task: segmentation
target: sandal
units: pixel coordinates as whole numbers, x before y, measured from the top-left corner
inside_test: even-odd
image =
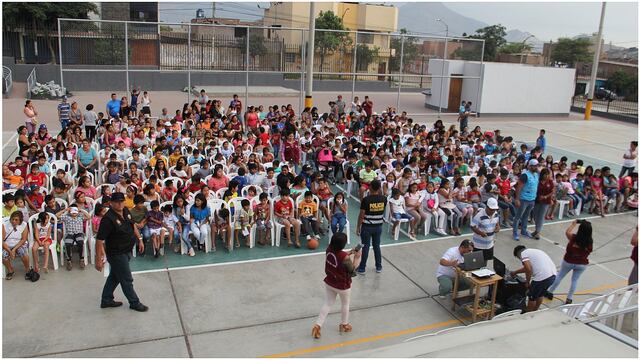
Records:
[[[321,328],[320,326],[316,324],[312,329],[312,331],[311,333],[313,338],[318,339],[320,339],[321,335]]]
[[[352,326],[349,324],[340,324],[339,327],[339,331],[340,333],[345,332],[345,333],[353,331],[352,330]]]
[[[240,243],[238,242],[235,243],[235,248],[239,248],[240,247]]]
[[[12,279],[14,274],[16,273],[14,272],[9,272],[11,273],[7,273],[5,278],[6,280],[10,280]]]

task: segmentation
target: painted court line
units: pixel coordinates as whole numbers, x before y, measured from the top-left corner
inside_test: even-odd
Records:
[[[624,148],[620,148],[615,146],[586,139],[571,135],[567,135],[566,133],[562,133],[550,130],[546,130],[547,132],[556,134],[562,136],[572,138],[574,139],[592,143],[593,144],[601,145],[607,147],[618,150],[622,151],[626,151],[628,149]],[[519,123],[513,123],[521,126],[533,129],[539,130],[541,128]]]
[[[167,268],[153,269],[149,270],[133,271],[132,274],[140,274],[162,272],[178,270],[187,270],[192,269],[212,267],[232,265],[257,262],[262,262],[302,257],[324,255],[323,251],[314,253],[280,256],[257,259],[233,261],[209,264],[205,264]],[[453,235],[440,237],[422,239],[418,239],[415,241],[407,241],[381,245],[381,248],[388,247],[401,246],[436,241],[446,240],[454,238],[463,238],[472,235],[467,233],[466,235],[454,236]],[[569,219],[565,220],[559,220],[552,223],[548,223],[548,225],[552,225],[572,222],[576,219]],[[609,214],[605,217],[610,217],[624,215],[628,215],[629,212],[621,213]],[[582,218],[588,220],[600,218],[602,217],[596,215]],[[504,231],[512,229],[510,228],[505,228]],[[532,227],[535,225],[528,225],[528,227]]]
[[[464,324],[459,320],[453,319],[446,321],[440,322],[403,330],[399,331],[386,333],[379,335],[350,340],[342,342],[299,349],[291,351],[264,356],[262,358],[277,358],[299,356],[317,352],[331,350],[359,344],[368,343],[415,333],[423,331],[436,329],[452,325]],[[619,288],[626,285],[626,280],[613,283],[605,284],[597,287],[576,292],[576,295],[582,295],[600,291]],[[467,320],[468,318],[462,319]]]

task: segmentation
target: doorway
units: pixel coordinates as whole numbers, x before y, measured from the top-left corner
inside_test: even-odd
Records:
[[[450,78],[449,94],[448,99],[448,111],[457,113],[462,100],[461,98],[463,78]],[[452,74],[452,76],[462,76],[462,74]]]

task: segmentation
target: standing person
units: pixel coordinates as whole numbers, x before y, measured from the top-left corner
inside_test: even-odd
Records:
[[[521,260],[523,267],[509,274],[513,277],[520,272],[526,274],[526,281],[525,285],[528,289],[528,294],[529,300],[527,305],[526,312],[536,311],[542,303],[543,297],[546,293],[548,288],[554,283],[556,276],[556,269],[555,265],[549,256],[544,251],[536,249],[528,249],[523,245],[519,245],[514,248],[514,256]]]
[[[533,214],[535,225],[535,230],[532,234],[532,237],[538,241],[540,238],[540,233],[543,227],[545,220],[545,215],[548,209],[554,201],[555,193],[555,185],[548,168],[543,168],[540,173],[539,181],[535,203],[533,210]]]
[[[638,284],[638,227],[636,224],[635,230],[632,236],[630,243],[633,247],[631,257],[629,257],[633,260],[634,265],[628,279],[628,285]]]
[[[86,138],[91,142],[93,141],[96,135],[96,131],[97,121],[98,117],[94,110],[94,104],[88,104],[84,113],[84,125],[86,134]]]
[[[463,240],[459,246],[455,246],[447,249],[440,259],[436,274],[439,285],[439,296],[442,300],[451,292],[455,281],[456,273],[454,268],[465,262],[464,261],[464,254],[474,251],[474,247],[470,240]],[[469,284],[464,278],[460,278],[459,290],[465,290],[469,288]]]
[[[144,253],[144,244],[137,228],[131,220],[131,216],[129,212],[124,206],[125,195],[119,191],[112,194],[110,204],[111,208],[101,220],[96,239],[96,251],[95,266],[98,271],[103,271],[105,259],[109,262],[111,269],[104,286],[101,298],[101,308],[117,307],[122,306],[122,302],[114,300],[113,293],[117,286],[120,285],[129,302],[130,309],[141,312],[147,311],[148,307],[141,303],[133,287],[133,279],[129,265],[132,250],[137,240],[139,253]]]
[[[631,141],[629,150],[624,153],[623,156],[622,168],[618,178],[622,178],[625,173],[628,172],[630,176],[633,173],[636,166],[637,158],[637,151],[638,141]]]
[[[342,95],[338,95],[335,104],[337,108],[338,115],[340,116],[344,114],[345,112],[346,104],[343,100]]]
[[[362,104],[362,108],[364,112],[365,112],[367,116],[371,116],[373,112],[373,103],[369,98],[368,96],[365,96],[364,101]]]
[[[62,131],[64,131],[69,124],[70,120],[69,114],[71,108],[66,95],[62,97],[62,102],[57,106],[59,120],[61,124]]]
[[[527,230],[528,219],[535,204],[539,180],[538,167],[538,161],[534,159],[530,159],[528,165],[528,170],[525,170],[520,177],[516,186],[515,199],[516,212],[514,216],[513,227],[513,238],[517,241],[519,240],[518,227],[520,225],[522,236],[532,237]]]
[[[109,117],[113,117],[115,118],[119,117],[119,115],[121,104],[120,100],[117,99],[117,95],[113,92],[111,95],[111,100],[107,102],[106,107],[106,111]]]
[[[141,107],[142,105],[141,111],[142,113],[150,116],[151,114],[150,106],[151,102],[150,97],[147,91],[144,91],[141,100]]]
[[[466,128],[468,127],[468,118],[469,114],[466,109],[466,101],[462,101],[459,109],[459,113],[458,120],[460,128],[460,133],[464,133]]]
[[[206,93],[205,89],[201,89],[200,94],[199,98],[198,96],[198,101],[201,107],[204,108],[209,100],[209,98]]]
[[[34,133],[37,125],[37,121],[36,117],[38,114],[31,100],[26,100],[25,105],[23,111],[25,115],[25,124],[28,130],[28,134]]]
[[[588,266],[589,262],[588,257],[593,250],[592,227],[590,222],[586,220],[574,220],[564,233],[569,241],[567,245],[565,254],[561,264],[560,270],[554,282],[548,290],[545,295],[548,299],[552,300],[554,291],[569,271],[572,271],[571,284],[566,299],[565,304],[571,304],[573,296],[575,292],[579,278]],[[578,224],[579,226],[577,232],[573,234],[573,231]]]
[[[361,103],[359,100],[358,96],[355,96],[351,104],[350,112],[354,113],[358,113],[358,107],[361,107]]]
[[[471,228],[474,233],[472,239],[473,241],[474,251],[482,251],[485,261],[493,260],[494,255],[494,243],[495,235],[499,232],[500,228],[498,212],[499,208],[498,201],[494,198],[489,198],[487,201],[487,208],[480,208],[475,216],[471,219]]]
[[[541,129],[539,133],[539,137],[536,140],[536,147],[539,147],[543,154],[545,153],[546,144],[546,140],[545,135],[546,131],[543,129]]]
[[[356,231],[356,235],[360,235],[363,246],[363,251],[362,260],[357,270],[358,274],[364,275],[368,256],[369,248],[372,244],[375,258],[376,273],[382,273],[382,259],[380,247],[380,241],[382,230],[383,220],[387,199],[381,193],[381,185],[380,181],[376,179],[371,182],[369,188],[369,195],[362,200],[358,220]]]
[[[359,266],[362,254],[362,249],[358,246],[348,252],[343,250],[347,242],[347,235],[343,233],[335,233],[332,237],[329,245],[326,251],[325,270],[326,276],[324,280],[325,284],[326,298],[315,325],[312,327],[312,336],[316,339],[321,338],[321,328],[334,302],[339,294],[341,301],[341,322],[339,326],[339,332],[348,332],[352,331],[352,326],[348,323],[351,285],[351,278],[354,274],[354,270]]]

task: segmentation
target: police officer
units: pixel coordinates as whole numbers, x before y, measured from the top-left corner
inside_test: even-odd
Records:
[[[365,275],[366,264],[368,257],[369,247],[373,246],[375,261],[376,273],[382,273],[382,259],[380,247],[381,236],[384,219],[384,215],[387,199],[381,192],[381,183],[378,179],[371,181],[369,188],[369,195],[362,199],[358,221],[356,229],[356,235],[361,235],[361,241],[363,245],[361,261],[357,269],[357,273],[361,275]]]
[[[106,259],[109,263],[111,268],[103,289],[101,301],[101,308],[117,307],[122,306],[122,302],[114,300],[113,292],[120,283],[123,292],[129,301],[130,309],[142,312],[148,311],[148,307],[141,303],[133,287],[133,280],[129,264],[132,250],[137,238],[139,253],[144,252],[142,237],[132,221],[130,213],[124,206],[125,195],[120,192],[114,192],[111,198],[111,207],[101,221],[96,239],[96,253],[95,266],[98,271],[102,271],[104,266],[104,257],[106,252]]]

